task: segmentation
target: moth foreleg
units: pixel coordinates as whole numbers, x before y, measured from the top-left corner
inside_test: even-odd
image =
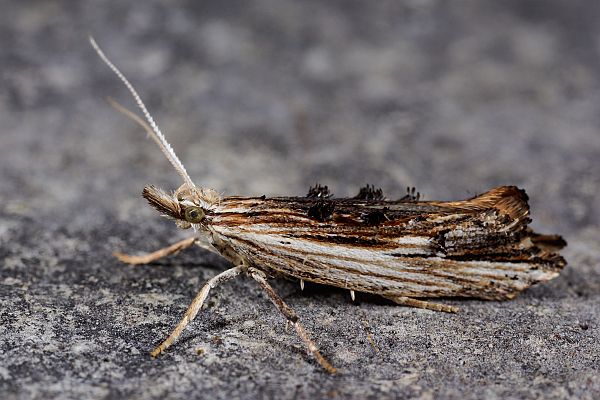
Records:
[[[292,308],[284,302],[282,298],[276,293],[272,287],[266,280],[262,272],[251,267],[248,272],[251,277],[258,282],[261,287],[269,297],[273,303],[284,316],[294,327],[298,335],[322,367],[328,372],[332,374],[337,372],[336,368],[332,366],[330,362],[323,357],[315,343],[311,339],[301,323],[298,316]]]
[[[114,252],[113,255],[122,262],[132,265],[148,264],[162,258],[188,248],[195,244],[199,243],[197,237],[191,237],[150,253],[138,256],[130,255],[118,252]]]
[[[235,277],[241,273],[246,267],[244,266],[236,266],[221,273],[210,279],[201,289],[187,309],[182,319],[167,338],[157,347],[151,352],[152,357],[156,357],[169,347],[177,339],[188,324],[194,319],[201,308],[211,289],[222,283]]]
[[[431,310],[451,313],[455,313],[459,311],[458,307],[451,306],[432,302],[401,296],[382,296],[388,299],[393,301],[398,304],[403,305]]]

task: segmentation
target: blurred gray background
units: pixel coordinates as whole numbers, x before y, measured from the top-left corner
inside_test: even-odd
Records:
[[[596,1],[300,1],[4,1],[0,1],[0,386],[2,398],[400,398],[592,398],[600,396],[600,227],[600,3]],[[227,262],[196,248],[147,267],[122,266],[111,256],[112,250],[150,251],[187,236],[148,207],[139,194],[146,183],[172,190],[181,184],[178,176],[139,127],[110,108],[103,98],[109,95],[132,108],[130,96],[87,43],[91,33],[136,86],[195,181],[230,195],[304,195],[315,182],[327,184],[337,196],[354,195],[365,182],[380,186],[389,198],[403,197],[406,186],[414,186],[429,199],[462,199],[501,184],[515,184],[528,190],[536,230],[564,235],[569,244],[564,254],[570,264],[557,280],[532,288],[512,302],[447,300],[462,309],[456,316],[402,307],[359,294],[354,305],[346,291],[308,285],[303,293],[296,282],[275,281],[275,288],[297,311],[325,355],[341,370],[337,376],[327,376],[304,350],[296,336],[253,282],[241,278],[212,292],[209,303],[174,347],[156,361],[147,354],[172,328],[204,281],[227,267]]]

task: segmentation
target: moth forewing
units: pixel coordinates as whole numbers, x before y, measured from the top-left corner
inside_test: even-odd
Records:
[[[561,257],[536,245],[531,237],[540,237],[527,228],[529,210],[525,193],[513,186],[497,188],[469,200],[454,202],[427,202],[342,199],[329,199],[327,219],[311,217],[311,210],[323,200],[312,198],[255,198],[225,197],[210,221],[213,231],[227,239],[236,251],[246,256],[249,261],[280,274],[298,279],[391,297],[472,297],[486,299],[509,299],[534,283],[554,278],[565,264]],[[373,224],[372,214],[383,214],[379,223]]]
[[[196,186],[148,111],[134,87],[120,71],[105,55],[91,37],[90,42],[100,57],[127,87],[146,120],[111,100],[111,105],[141,126],[157,144],[184,181],[172,194],[150,185],[144,188],[143,196],[161,215],[174,219],[179,228],[193,228],[197,235],[143,256],[116,254],[119,259],[130,264],[143,264],[182,250],[195,244],[218,253],[230,261],[234,266],[210,279],[197,294],[180,322],[171,333],[151,354],[157,356],[173,343],[198,313],[212,288],[243,273],[255,280],[286,319],[292,324],[309,351],[323,368],[331,373],[337,371],[322,355],[301,324],[297,315],[275,292],[266,279],[270,274],[299,279],[302,288],[307,281],[349,289],[353,300],[356,292],[365,292],[383,296],[401,304],[441,311],[454,312],[457,308],[417,299],[443,297],[467,297],[502,300],[511,298],[530,285],[556,277],[566,262],[557,252],[566,244],[559,235],[539,235],[529,229],[529,208],[525,192],[513,186],[502,186],[465,201],[420,201],[420,194],[409,187],[405,196],[395,201],[386,200],[381,189],[367,184],[354,198],[334,198],[326,186],[312,186],[306,197],[221,197],[215,190]]]

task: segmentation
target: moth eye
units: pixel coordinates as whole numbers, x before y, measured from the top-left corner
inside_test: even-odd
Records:
[[[205,215],[204,211],[199,207],[194,207],[194,206],[186,208],[185,213],[185,220],[191,223],[198,223],[202,221],[204,219]]]

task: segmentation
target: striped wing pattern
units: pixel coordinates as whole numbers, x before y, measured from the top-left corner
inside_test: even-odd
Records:
[[[308,281],[359,291],[389,296],[425,297],[474,297],[486,299],[507,299],[533,284],[556,277],[565,263],[552,246],[560,247],[560,238],[536,235],[527,226],[530,221],[526,195],[523,191],[511,186],[496,188],[469,200],[454,202],[429,202],[344,199],[226,197],[208,216],[211,228],[252,264],[264,270]]]

